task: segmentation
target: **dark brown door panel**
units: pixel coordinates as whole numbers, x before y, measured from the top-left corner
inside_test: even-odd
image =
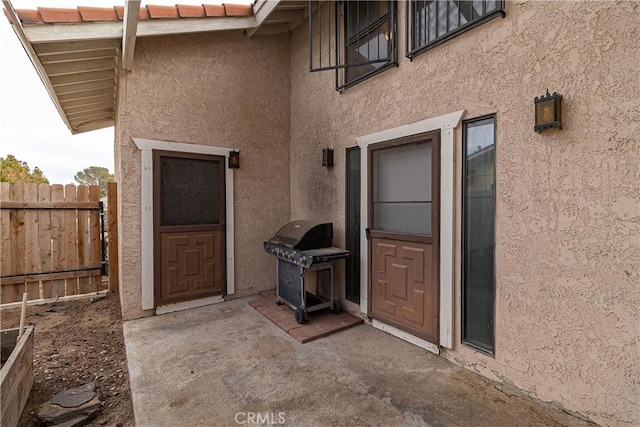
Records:
[[[375,269],[373,273],[373,315],[381,320],[385,320],[402,325],[430,336],[437,336],[438,330],[437,312],[438,302],[434,299],[438,294],[437,284],[432,279],[432,245],[384,239],[372,239],[373,254]]]
[[[212,231],[208,232],[201,231],[197,232],[169,233],[161,233],[160,237],[161,243],[161,294],[162,303],[173,300],[182,300],[186,298],[192,298],[205,294],[209,295],[223,293],[222,282],[224,266],[224,259],[219,249],[221,236],[221,231]]]

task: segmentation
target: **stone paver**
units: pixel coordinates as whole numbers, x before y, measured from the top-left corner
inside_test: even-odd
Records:
[[[295,339],[301,343],[306,343],[363,323],[363,320],[348,313],[333,314],[328,310],[321,310],[308,313],[306,321],[303,325],[297,323],[294,317],[294,312],[285,304],[278,306],[276,302],[275,292],[271,291],[266,291],[260,294],[264,298],[257,298],[248,304]]]
[[[96,384],[92,382],[84,384],[78,387],[62,391],[56,394],[53,398],[41,405],[38,411],[38,418],[49,425],[68,427],[74,427],[84,425],[96,417],[101,409],[102,403],[96,390]]]

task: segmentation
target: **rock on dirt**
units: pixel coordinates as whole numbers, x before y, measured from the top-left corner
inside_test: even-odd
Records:
[[[75,427],[86,425],[90,421],[96,418],[101,408],[102,403],[97,392],[95,383],[91,382],[78,387],[62,391],[58,393],[51,399],[43,404],[38,411],[38,417],[49,425]]]

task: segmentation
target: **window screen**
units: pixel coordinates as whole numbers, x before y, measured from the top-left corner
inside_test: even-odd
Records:
[[[160,213],[160,222],[162,226],[213,224],[220,224],[220,170],[221,166],[220,161],[171,157],[161,156],[160,161],[160,184],[161,190]]]
[[[422,142],[373,151],[373,202],[374,206],[373,225],[375,230],[424,235],[431,235],[431,221],[432,185],[431,181],[432,169],[432,147],[431,142]]]

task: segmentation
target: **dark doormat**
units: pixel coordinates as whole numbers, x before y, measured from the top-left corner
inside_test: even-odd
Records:
[[[302,325],[297,323],[294,317],[294,311],[285,304],[278,306],[276,303],[276,292],[273,290],[260,292],[261,298],[250,302],[249,305],[273,323],[299,342],[304,343],[333,334],[342,330],[356,326],[363,323],[363,319],[345,312],[334,314],[327,309],[308,313],[306,322]]]

